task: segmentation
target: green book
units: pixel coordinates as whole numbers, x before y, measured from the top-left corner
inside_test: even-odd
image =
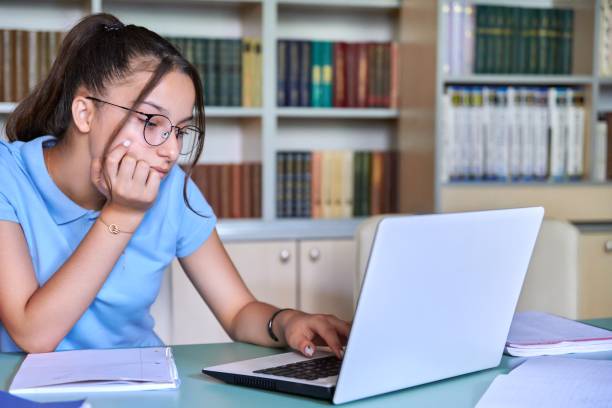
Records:
[[[540,20],[540,10],[536,9],[525,10],[529,15],[529,23],[527,41],[528,58],[527,59],[527,74],[537,74],[539,65],[538,56],[538,39],[539,41],[538,35]]]
[[[217,76],[218,68],[218,50],[219,40],[215,39],[206,39],[206,56],[207,60],[206,65],[206,77],[205,95],[207,96],[208,106],[218,106],[218,80]]]
[[[498,73],[507,74],[512,72],[513,51],[512,44],[512,38],[514,22],[514,8],[506,7],[500,7],[500,13],[501,17],[497,20],[502,22],[500,27],[497,28],[500,29],[501,44],[499,68]]]
[[[231,93],[231,97],[230,106],[236,107],[241,106],[242,98],[242,39],[235,39],[231,40],[232,48],[232,66]]]
[[[543,9],[539,10],[540,16],[540,23],[538,31],[538,65],[537,74],[546,74],[550,73],[550,66],[552,61],[549,60],[550,38],[549,34],[551,26],[550,10]]]
[[[231,47],[231,40],[221,39],[219,45],[218,61],[219,59],[217,74],[219,79],[218,98],[218,105],[225,107],[230,106],[231,88],[231,82],[232,78],[231,73],[232,66]]]
[[[500,33],[501,33],[500,24],[501,26],[499,7],[490,6],[490,7],[487,13],[487,21],[486,25],[488,34],[487,43],[485,70],[485,73],[493,74],[499,72],[500,60],[500,52],[502,47],[502,43]]]
[[[517,27],[515,33],[515,63],[513,72],[522,74],[527,73],[528,48],[529,28],[530,18],[529,9],[523,8],[516,8],[517,18]]]
[[[572,49],[573,35],[574,11],[570,9],[558,9],[559,15],[561,36],[558,56],[559,72],[560,74],[571,74],[572,70]]]
[[[477,5],[475,9],[476,16],[475,19],[475,43],[474,66],[474,73],[479,74],[484,72],[485,60],[485,51],[486,46],[485,41],[486,32],[485,29],[486,15],[488,7],[483,5]],[[452,28],[447,27],[447,31]]]

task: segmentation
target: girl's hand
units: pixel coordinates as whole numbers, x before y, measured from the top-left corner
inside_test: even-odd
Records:
[[[102,159],[93,159],[91,166],[91,177],[94,184],[107,200],[106,204],[132,211],[144,213],[154,202],[158,192],[161,179],[158,172],[151,169],[148,163],[142,160],[136,160],[128,154],[130,141],[126,141],[114,147],[108,155],[102,169]]]
[[[290,347],[302,353],[306,356],[311,357],[314,353],[317,346],[322,346],[327,345],[340,360],[343,356],[343,348],[347,342],[350,330],[351,324],[332,315],[318,314],[309,314],[298,311],[293,310],[282,313],[278,316],[285,340]]]

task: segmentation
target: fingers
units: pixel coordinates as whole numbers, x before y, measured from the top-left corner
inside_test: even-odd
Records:
[[[343,354],[342,347],[342,342],[341,342],[337,331],[335,327],[331,324],[326,316],[316,316],[314,320],[313,326],[313,330],[317,335],[321,337],[334,353],[338,359],[341,359]]]
[[[340,360],[343,356],[343,347],[346,343],[350,332],[351,324],[336,317],[331,315],[312,315],[304,313],[300,313],[290,320],[285,328],[285,337],[289,346],[297,350],[308,357],[312,357],[316,350],[316,345],[327,345]]]
[[[114,183],[117,177],[122,160],[126,154],[128,150],[131,143],[131,140],[127,140],[122,143],[116,146],[111,150],[107,156],[105,164],[106,164],[106,171],[110,178],[112,183]]]

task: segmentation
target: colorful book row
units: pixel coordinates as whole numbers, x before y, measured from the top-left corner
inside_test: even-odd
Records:
[[[54,31],[33,31],[0,29],[0,102],[18,102],[30,93],[39,82],[47,76],[51,66],[57,55],[65,33]]]
[[[397,43],[356,43],[317,41],[280,40],[278,44],[277,57],[277,105],[283,107],[396,107],[398,82],[397,73]]]
[[[261,45],[260,40],[252,38],[233,39],[166,37],[195,66],[204,82],[206,106],[245,107],[260,107],[262,95],[261,84]]]
[[[208,164],[196,165],[193,170],[191,178],[200,189],[213,209],[218,218],[260,218],[262,214],[261,204],[262,200],[262,180],[261,163],[244,162],[246,163]]]
[[[397,208],[396,186],[397,182],[397,164],[396,153],[389,151],[315,151],[313,152],[278,152],[277,157],[277,217],[282,218],[300,217],[305,218],[349,218],[396,212]]]
[[[584,174],[585,134],[586,118],[583,89],[557,87],[541,88],[487,87],[448,87],[444,96],[442,181],[471,180],[543,180],[550,179],[554,181],[580,180]]]

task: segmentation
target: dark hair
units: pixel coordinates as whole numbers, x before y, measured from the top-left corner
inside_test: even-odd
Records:
[[[96,95],[104,95],[107,86],[112,83],[123,80],[139,70],[151,69],[154,73],[141,91],[132,107],[139,105],[166,74],[176,69],[191,78],[196,94],[194,115],[195,125],[204,131],[205,127],[204,102],[201,80],[197,71],[168,40],[143,27],[132,25],[125,25],[113,15],[102,13],[86,16],[68,32],[61,45],[58,55],[51,68],[48,75],[16,108],[7,120],[6,133],[10,141],[29,141],[42,135],[51,134],[62,140],[72,120],[72,103],[78,87],[83,86]],[[184,200],[189,208],[197,213],[189,203],[187,195],[187,180],[193,170],[196,160],[202,153],[204,142],[204,134],[202,134],[193,150],[186,171],[183,193]],[[105,156],[112,141],[128,119],[129,112],[114,131],[105,149]]]

